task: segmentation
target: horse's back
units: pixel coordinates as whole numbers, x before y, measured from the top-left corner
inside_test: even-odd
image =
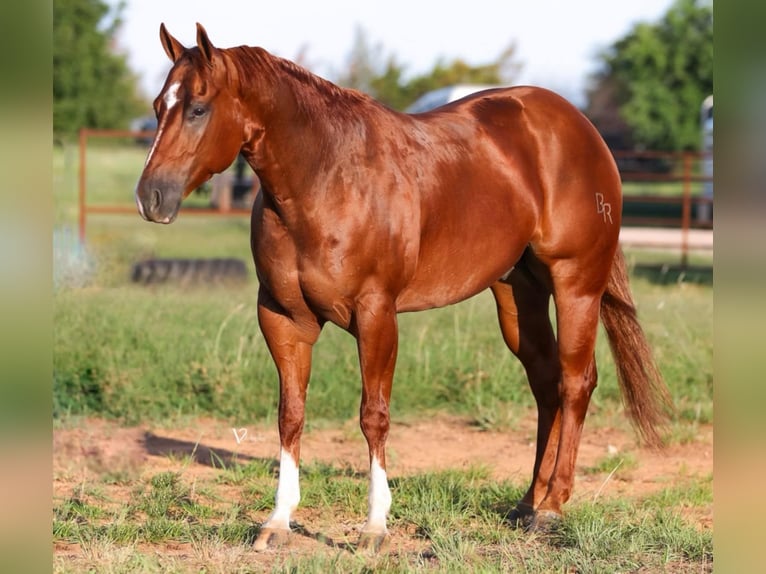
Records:
[[[575,106],[554,92],[543,88],[531,86],[518,86],[506,88],[496,88],[475,93],[418,117],[421,121],[438,127],[444,125],[451,129],[464,122],[475,127],[469,141],[464,142],[468,160],[486,159],[504,163],[507,168],[516,171],[514,178],[523,185],[539,187],[547,203],[564,202],[578,194],[588,195],[590,199],[597,190],[614,205],[620,201],[621,189],[619,175],[612,155],[596,128]]]

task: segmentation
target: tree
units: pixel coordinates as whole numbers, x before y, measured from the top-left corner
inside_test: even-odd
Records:
[[[640,23],[601,55],[602,68],[589,92],[586,113],[613,146],[673,151],[697,149],[700,143],[699,111],[702,100],[713,91],[713,20],[712,3],[708,0],[677,0],[657,24]]]
[[[405,84],[404,89],[410,103],[425,93],[440,88],[457,84],[512,84],[522,65],[515,60],[515,44],[511,43],[498,57],[495,61],[483,65],[473,66],[458,58],[449,63],[438,61],[430,72],[413,78]]]
[[[54,133],[73,134],[81,127],[100,128],[126,128],[131,118],[145,110],[147,106],[138,95],[136,76],[131,73],[124,55],[116,53],[114,49],[116,32],[120,24],[120,14],[123,8],[122,2],[113,12],[102,0],[53,0],[53,123]]]
[[[511,84],[521,67],[515,58],[515,44],[511,43],[493,62],[473,67],[461,59],[456,59],[450,62],[438,61],[431,71],[405,80],[405,66],[400,63],[393,54],[386,59],[385,65],[381,65],[383,51],[381,45],[369,46],[363,29],[357,27],[353,46],[348,61],[347,72],[338,77],[337,82],[341,85],[354,88],[368,93],[383,103],[394,109],[402,110],[426,92],[455,84]]]
[[[367,34],[361,26],[357,25],[355,29],[353,46],[349,55],[345,73],[338,78],[338,83],[344,86],[353,88],[367,93],[371,93],[371,84],[377,72],[380,56],[382,49],[379,44],[371,47],[367,40]]]

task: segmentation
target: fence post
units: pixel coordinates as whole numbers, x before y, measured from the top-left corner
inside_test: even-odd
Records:
[[[78,196],[79,210],[79,239],[82,246],[85,240],[86,218],[86,160],[87,132],[87,128],[81,128],[79,132],[79,192]]]
[[[690,152],[684,152],[683,157],[683,192],[682,215],[682,224],[681,265],[682,269],[686,269],[688,263],[689,233],[691,222],[691,181],[692,177],[691,170],[691,164],[692,156]]]

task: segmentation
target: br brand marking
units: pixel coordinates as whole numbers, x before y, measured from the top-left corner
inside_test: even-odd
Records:
[[[596,193],[595,195],[596,199],[597,211],[598,214],[603,214],[604,222],[613,223],[611,212],[611,204],[604,201],[604,195],[601,193]]]

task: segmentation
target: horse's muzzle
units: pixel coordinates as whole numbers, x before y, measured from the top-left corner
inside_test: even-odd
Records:
[[[140,181],[135,193],[135,197],[139,213],[145,220],[158,223],[169,224],[176,218],[181,204],[182,194],[172,186],[163,185],[158,182],[145,181]]]

